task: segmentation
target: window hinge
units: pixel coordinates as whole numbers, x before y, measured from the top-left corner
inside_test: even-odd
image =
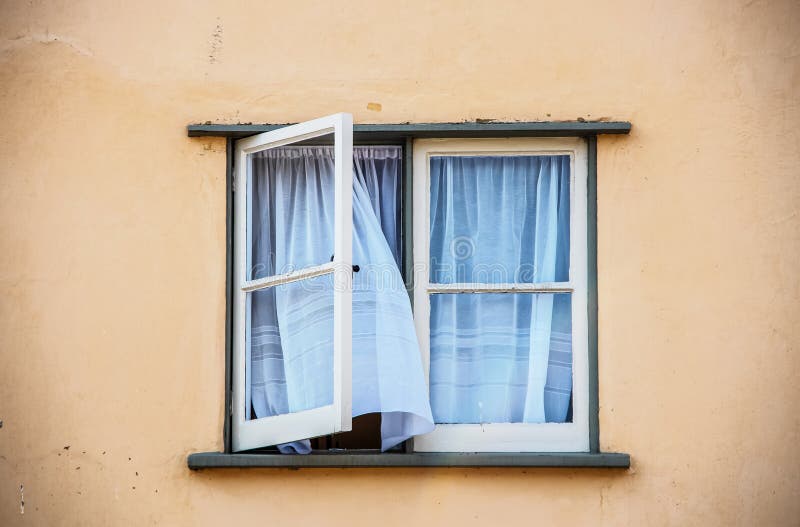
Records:
[[[230,159],[230,164],[229,168],[231,176],[231,186],[232,192],[236,192],[236,178],[235,159],[235,155],[232,155]]]

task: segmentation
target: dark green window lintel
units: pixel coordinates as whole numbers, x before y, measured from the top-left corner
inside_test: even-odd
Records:
[[[436,123],[368,124],[354,124],[354,139],[357,143],[363,141],[400,141],[407,137],[429,138],[464,137],[515,137],[526,136],[530,137],[543,136],[563,137],[570,136],[585,136],[605,134],[628,134],[631,130],[631,123],[624,121],[553,121],[531,122],[491,122]],[[239,138],[277,129],[289,124],[214,124],[209,122],[204,124],[191,124],[187,126],[188,137],[217,136]]]

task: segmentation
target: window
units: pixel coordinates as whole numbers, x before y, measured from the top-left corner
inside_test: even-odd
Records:
[[[351,426],[351,391],[350,370],[352,342],[352,290],[350,286],[352,267],[352,172],[349,161],[352,155],[352,118],[344,113],[265,133],[239,142],[237,146],[240,188],[236,194],[237,229],[234,268],[234,283],[237,288],[234,311],[233,449],[239,451],[349,430]],[[285,178],[253,177],[259,164],[269,163],[264,155],[282,146],[333,134],[335,152],[329,162],[331,185],[313,190],[320,193],[320,202],[331,207],[324,230],[309,229],[291,209],[296,206],[306,214],[314,214],[310,203],[290,201],[296,185],[302,184],[303,174],[291,173],[294,167],[288,159],[275,159],[287,167]],[[288,337],[301,332],[313,335],[313,340],[327,345],[324,351],[304,348],[296,350],[295,368],[289,372],[282,359],[295,339]],[[259,399],[264,405],[253,404],[253,390],[269,388],[283,385],[292,392],[273,390]],[[296,241],[306,243],[306,251],[276,250],[275,246]],[[285,306],[280,313],[287,318],[283,328],[285,335],[276,334],[278,305]],[[330,261],[320,257],[319,246],[333,246]],[[314,376],[298,390],[292,376]],[[280,362],[277,367],[251,368],[253,362]],[[284,187],[279,186],[293,176],[297,176]],[[255,348],[262,352],[257,358],[252,355]]]
[[[231,369],[230,450],[249,455],[192,454],[189,467],[234,466],[510,465],[629,466],[628,454],[600,454],[597,439],[596,331],[593,166],[597,133],[628,133],[628,123],[499,123],[487,125],[355,125],[349,115],[340,114],[290,126],[204,126],[210,136],[225,128],[238,135],[259,134],[228,142],[232,192]],[[308,453],[312,456],[287,456],[277,453]]]
[[[419,140],[414,146],[414,187],[416,204],[414,222],[415,286],[415,317],[437,429],[414,440],[415,451],[559,452],[589,450],[586,258],[586,146],[580,139],[529,138],[525,139],[479,139]]]

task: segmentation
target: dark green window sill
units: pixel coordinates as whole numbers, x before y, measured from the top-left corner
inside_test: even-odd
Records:
[[[630,467],[630,455],[625,453],[395,453],[359,453],[353,452],[312,454],[308,455],[259,454],[228,454],[216,452],[191,453],[188,457],[188,467],[193,470],[216,468],[345,468],[382,467],[539,467],[622,468],[626,469]]]

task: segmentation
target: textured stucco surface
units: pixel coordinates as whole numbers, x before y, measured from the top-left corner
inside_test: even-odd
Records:
[[[2,0],[0,12],[0,420],[0,525],[21,525],[474,525],[796,525],[800,516],[800,358],[800,133],[800,6],[794,1],[618,2],[249,2],[53,2]],[[599,140],[600,441],[604,450],[631,452],[631,471],[498,469],[244,470],[189,472],[186,454],[221,448],[224,290],[224,140],[186,138],[185,125],[191,122],[291,122],[338,111],[352,111],[357,122],[598,119],[631,120],[632,135]],[[24,515],[20,513],[20,485],[24,485]]]

